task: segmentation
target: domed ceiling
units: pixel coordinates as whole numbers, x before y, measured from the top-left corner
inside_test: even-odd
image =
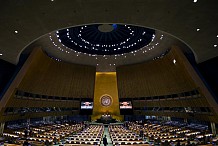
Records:
[[[143,51],[139,53],[131,54],[130,55],[126,53],[127,58],[119,61],[120,62],[114,61],[114,56],[112,61],[104,61],[106,66],[112,64],[121,65],[122,63],[127,64],[135,63],[129,60],[137,60],[134,62],[140,62],[139,58],[146,58],[145,61],[161,54],[165,50],[161,50],[160,47],[169,48],[169,42],[174,44],[168,33],[173,35],[188,44],[195,54],[195,59],[197,64],[218,56],[217,46],[218,34],[218,14],[218,0],[212,0],[208,1],[204,0],[188,0],[184,1],[166,0],[162,1],[158,0],[147,1],[137,0],[114,1],[110,0],[106,1],[98,0],[73,0],[67,0],[63,1],[59,0],[48,0],[38,1],[34,0],[10,1],[2,0],[0,5],[1,11],[0,19],[1,23],[0,28],[1,32],[0,37],[0,59],[14,64],[18,63],[21,52],[30,44],[42,36],[49,33],[54,43],[59,47],[54,47],[49,38],[44,37],[45,44],[37,44],[48,47],[46,49],[49,54],[66,61],[81,64],[79,63],[84,63],[85,58],[82,53],[74,53],[60,44],[56,38],[55,39],[54,31],[72,27],[93,24],[99,24],[104,26],[97,28],[98,30],[109,32],[113,30],[116,25],[122,24],[130,24],[155,29],[155,38],[147,47],[147,52],[142,55]],[[99,56],[97,61],[91,60],[92,65],[101,64],[101,56]],[[160,42],[153,50],[148,50],[154,44]],[[113,28],[107,25],[105,27],[103,24],[115,25]],[[162,34],[164,35],[162,40],[158,40]],[[64,55],[64,51],[71,52]],[[156,55],[150,55],[156,51]],[[60,48],[64,50],[60,52]],[[162,31],[167,32],[167,33],[162,33]]]
[[[148,28],[129,25],[113,24],[95,24],[91,25],[79,26],[60,30],[56,32],[58,38],[61,43],[67,47],[79,52],[95,55],[111,55],[127,53],[140,49],[145,46],[149,44],[151,42],[155,35],[155,31],[152,29],[148,29]]]
[[[150,28],[128,24],[99,23],[95,24],[90,24],[75,26],[70,27],[54,31],[50,33],[43,36],[31,44],[28,48],[34,48],[31,46],[41,46],[44,51],[53,59],[57,61],[61,61],[78,64],[95,66],[97,72],[107,72],[116,71],[117,66],[139,63],[146,61],[158,59],[163,57],[169,50],[172,45],[176,45],[182,48],[187,52],[192,53],[188,46],[179,40],[175,37],[164,32]]]

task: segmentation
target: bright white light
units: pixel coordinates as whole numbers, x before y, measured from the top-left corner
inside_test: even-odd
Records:
[[[174,58],[173,63],[176,64],[176,60]]]
[[[198,0],[193,0],[194,3],[198,2],[196,1]]]
[[[217,47],[216,43],[214,46],[215,47]]]
[[[0,54],[1,57],[3,54]]]
[[[14,31],[17,35],[18,31],[17,30]]]
[[[197,31],[200,31],[199,27],[198,29],[197,27]]]
[[[218,34],[216,37],[218,38]]]

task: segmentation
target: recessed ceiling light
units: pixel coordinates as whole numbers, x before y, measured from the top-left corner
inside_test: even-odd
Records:
[[[216,43],[215,45],[214,43],[214,47],[217,47]]]
[[[198,0],[193,0],[194,3],[198,2],[196,1]]]
[[[174,58],[173,63],[176,64],[176,60]]]
[[[200,31],[199,27],[198,29],[197,27],[197,31]]]
[[[0,53],[0,56],[4,55]]]
[[[16,35],[18,32],[17,30],[14,31]]]
[[[216,37],[218,38],[218,34]]]

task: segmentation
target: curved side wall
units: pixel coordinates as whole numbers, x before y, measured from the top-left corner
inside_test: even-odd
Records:
[[[183,53],[177,46],[173,46],[171,50],[167,55],[160,59],[154,61],[146,62],[139,64],[129,65],[125,66],[121,66],[117,68],[117,72],[118,90],[119,98],[129,98],[133,100],[134,114],[137,115],[145,115],[166,116],[184,118],[195,119],[207,121],[212,121],[218,124],[218,106],[214,99],[215,99],[191,65],[188,60]],[[196,94],[188,95],[187,97],[183,97],[183,92],[194,91],[192,90],[197,90]],[[178,112],[171,110],[179,108],[183,110],[183,112]],[[188,108],[194,109],[194,111],[190,112],[186,110],[184,110]],[[159,111],[153,111],[156,107],[162,109]],[[171,94],[174,94],[179,97],[175,98]],[[206,113],[203,109],[208,109]],[[147,110],[146,108],[151,109],[153,108],[153,110]],[[199,111],[195,110],[196,109],[200,109]],[[174,58],[176,62],[174,64]]]
[[[137,97],[143,97],[167,95],[175,93],[180,93],[185,91],[189,91],[195,89],[196,87],[187,73],[184,69],[182,62],[178,57],[177,58],[171,50],[167,55],[160,59],[143,63],[131,65],[117,67],[118,89],[120,98]],[[176,60],[175,65],[173,62],[174,58]]]
[[[28,69],[23,79],[17,88],[22,91],[44,95],[52,96],[71,97],[93,98],[94,94],[95,72],[95,67],[80,65],[72,64],[63,62],[59,62],[52,59],[48,57],[41,49],[38,53],[36,53],[31,64]]]

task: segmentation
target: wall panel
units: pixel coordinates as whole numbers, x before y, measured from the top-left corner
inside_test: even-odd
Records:
[[[174,117],[189,118],[194,118],[200,120],[218,122],[218,106],[214,98],[210,93],[206,87],[204,83],[194,69],[182,51],[176,46],[172,46],[170,52],[162,58],[152,61],[136,64],[117,67],[118,89],[119,98],[132,98],[134,107],[134,114],[145,115],[168,116]],[[212,111],[208,113],[193,114],[186,113],[170,112],[144,112],[142,109],[145,107],[190,107],[198,109],[202,107],[206,107]],[[143,99],[140,97],[148,97],[144,99],[148,99],[152,97],[157,97],[160,96],[160,100],[156,99],[152,101],[145,100],[141,102],[140,101],[134,101],[134,99]],[[175,95],[179,97],[179,99],[173,100],[168,99],[169,95]],[[197,89],[200,95],[191,93],[191,95],[183,93],[188,93],[188,91],[193,91]],[[163,96],[168,100],[161,100]]]
[[[118,120],[122,120],[123,118],[120,114],[119,103],[117,87],[116,72],[108,72],[100,73],[102,72],[97,72],[96,74],[95,87],[95,91],[94,106],[92,118],[92,120],[100,119],[100,117],[104,114],[109,114],[113,116],[111,117]],[[107,95],[111,97],[111,104],[108,106],[106,106],[102,105],[101,100],[102,97],[104,96]]]
[[[181,92],[193,90],[196,86],[193,82],[190,77],[186,72],[182,63],[173,53],[171,50],[167,55],[160,59],[143,63],[123,66],[117,67],[118,89],[120,98],[135,97],[146,97],[162,95],[167,95],[175,93],[181,93]],[[175,65],[173,62],[174,58],[176,61]]]
[[[73,97],[84,98],[93,98],[94,93],[95,71],[95,67],[72,64],[67,63],[63,62],[58,62],[50,58],[39,48],[35,48],[31,53],[6,92],[0,102],[0,121],[5,121],[23,118],[27,118],[14,115],[3,116],[4,112],[7,107],[62,107],[75,108],[79,109],[80,105],[80,100],[68,100]],[[24,97],[21,96],[17,99],[16,90],[23,91],[30,93],[34,93],[30,96],[28,95],[23,95]],[[49,98],[44,95],[54,96],[54,100]],[[33,112],[30,116],[31,117],[37,116]],[[36,94],[41,98],[32,96]],[[64,113],[62,112],[57,114],[60,115]],[[44,113],[49,115],[52,113]],[[69,111],[70,115],[73,113]],[[64,98],[58,98],[62,96]],[[45,116],[40,114],[39,116]],[[66,98],[67,100],[62,100]],[[74,113],[79,113],[79,111]],[[43,99],[41,95],[43,95]]]
[[[64,62],[59,62],[52,59],[47,56],[44,52],[40,51],[35,55],[35,56],[32,63],[28,69],[28,70],[22,81],[18,87],[19,90],[37,94],[54,96],[71,97],[80,97],[93,98],[94,89],[95,75],[95,67],[80,65],[72,64]]]

